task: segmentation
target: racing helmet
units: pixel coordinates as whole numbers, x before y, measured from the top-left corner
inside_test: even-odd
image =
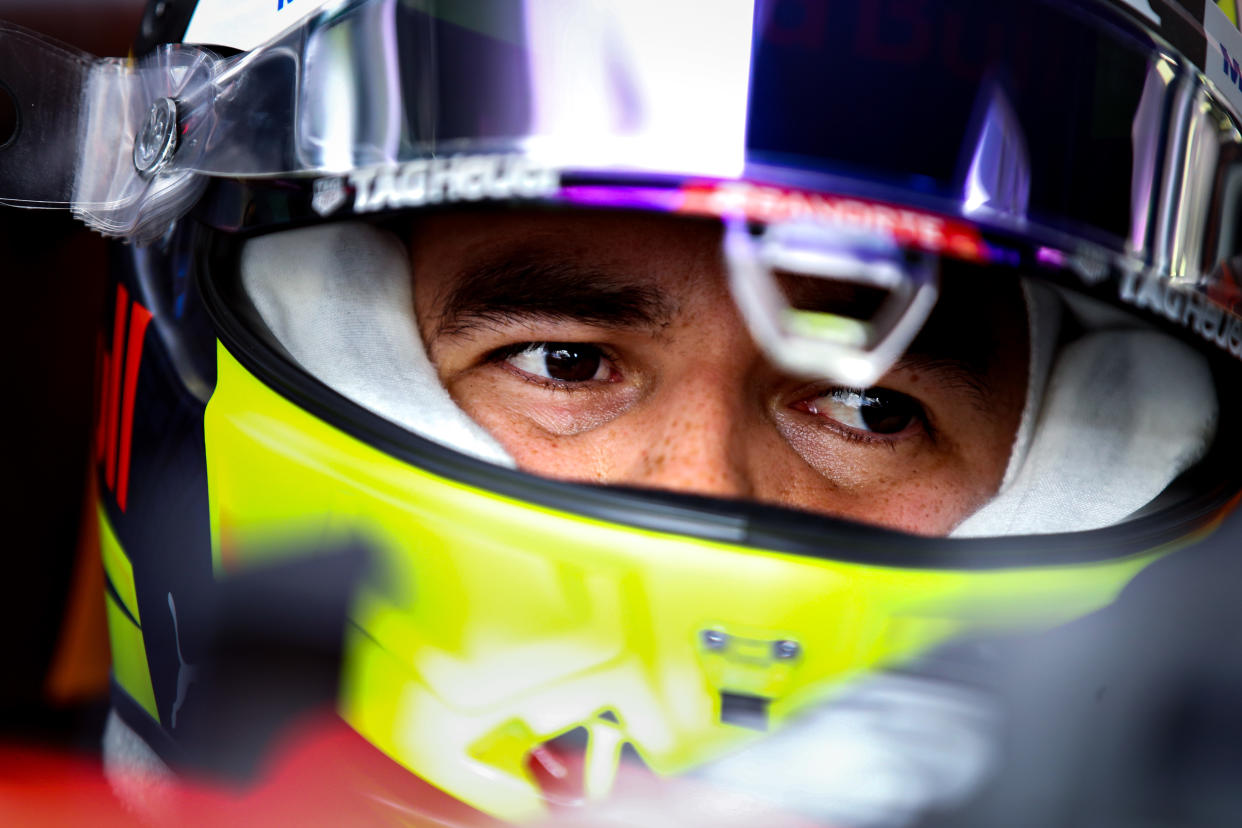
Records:
[[[583,798],[606,796],[627,756],[662,776],[687,772],[793,720],[863,671],[899,662],[964,631],[1053,623],[1102,607],[1146,563],[1210,534],[1239,495],[1233,430],[1242,342],[1238,287],[1242,39],[1232,2],[1018,0],[1006,4],[722,0],[715,3],[375,0],[152,3],[132,61],[97,61],[8,26],[0,77],[19,113],[0,155],[5,202],[68,206],[93,229],[120,238],[100,346],[96,473],[117,716],[156,754],[173,765],[197,704],[193,669],[208,635],[187,622],[221,582],[358,542],[371,552],[367,573],[350,595],[337,709],[354,729],[409,773],[483,812],[507,820],[535,819],[547,809],[547,747],[572,733],[581,737]],[[534,323],[557,318],[605,328],[652,298],[608,279],[643,268],[689,238],[677,299],[646,337],[705,366],[717,344],[744,342],[769,373],[803,389],[781,405],[901,459],[885,438],[909,430],[956,447],[976,438],[885,386],[896,369],[938,377],[1001,435],[1002,454],[953,516],[930,524],[881,508],[935,469],[913,463],[882,493],[864,487],[845,509],[758,491],[717,491],[689,473],[660,482],[541,467],[490,413],[521,403],[511,384],[622,386],[626,358],[580,335],[544,335]],[[478,342],[514,323],[526,333],[487,347],[473,397],[445,380],[440,335]],[[727,301],[727,313],[687,315],[686,303]],[[610,408],[569,436],[619,418]]]

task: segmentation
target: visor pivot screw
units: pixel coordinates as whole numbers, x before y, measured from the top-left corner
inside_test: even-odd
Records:
[[[728,635],[720,631],[719,630],[703,630],[700,634],[702,643],[705,648],[709,650],[719,651],[725,649],[728,643]]]
[[[800,652],[800,646],[796,641],[788,640],[778,640],[773,643],[773,654],[776,659],[789,660],[798,656]]]
[[[133,159],[134,167],[142,178],[149,178],[164,168],[175,153],[177,141],[177,109],[175,101],[167,96],[153,101],[145,120],[135,139],[133,151]]]

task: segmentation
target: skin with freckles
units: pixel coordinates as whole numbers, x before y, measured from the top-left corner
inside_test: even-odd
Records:
[[[492,434],[524,470],[562,479],[639,486],[761,501],[930,535],[945,534],[994,495],[1005,471],[1025,396],[1027,353],[1025,312],[1017,280],[962,266],[942,275],[942,299],[907,355],[871,389],[850,389],[777,371],[753,343],[727,289],[720,225],[708,221],[616,212],[463,212],[422,216],[411,233],[415,307],[425,345],[447,389],[464,411]]]

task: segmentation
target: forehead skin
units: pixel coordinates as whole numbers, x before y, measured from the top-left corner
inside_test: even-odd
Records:
[[[445,386],[463,410],[491,433],[524,470],[563,479],[653,487],[777,504],[924,534],[945,534],[994,495],[1005,471],[1025,396],[1027,355],[1025,311],[1017,281],[986,270],[945,272],[938,306],[903,361],[876,384],[917,399],[926,411],[927,427],[892,441],[846,438],[838,424],[796,406],[831,387],[781,373],[769,364],[751,340],[728,292],[718,223],[634,213],[473,212],[423,215],[411,231],[415,307],[423,340]],[[542,342],[592,343],[603,350],[613,371],[608,381],[553,389],[517,371],[502,357],[516,345]]]

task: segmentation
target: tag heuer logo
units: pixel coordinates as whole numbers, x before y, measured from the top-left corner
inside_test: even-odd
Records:
[[[345,202],[347,195],[344,179],[338,177],[316,179],[313,184],[312,208],[321,216],[325,216],[334,212]]]

